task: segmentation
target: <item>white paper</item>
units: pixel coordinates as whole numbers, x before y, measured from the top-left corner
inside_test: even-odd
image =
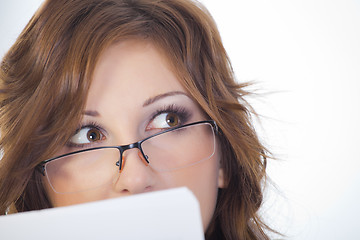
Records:
[[[186,188],[173,189],[101,201],[70,206],[8,215],[0,217],[0,239],[5,240],[34,239],[38,240],[47,239],[57,240],[72,239],[85,239],[90,240],[99,239],[103,240],[122,239],[154,239],[159,240],[163,239],[190,240],[188,239],[200,240],[204,239],[199,203],[191,191]]]

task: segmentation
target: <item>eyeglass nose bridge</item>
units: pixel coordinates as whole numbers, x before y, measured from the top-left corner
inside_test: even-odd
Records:
[[[120,167],[119,168],[119,172],[121,173],[124,168],[124,165],[125,161],[123,155],[123,153],[127,150],[136,148],[139,150],[138,153],[139,156],[146,166],[149,165],[148,156],[144,154],[144,153],[141,147],[141,141],[130,144],[119,146],[117,146],[118,151],[119,149],[120,156],[119,161],[116,162],[116,166]]]

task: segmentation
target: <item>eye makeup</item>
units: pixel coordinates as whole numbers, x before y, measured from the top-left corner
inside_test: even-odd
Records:
[[[110,130],[112,126],[105,126],[101,123],[101,119],[107,116],[99,116],[97,121],[84,121],[77,129],[74,134],[69,140],[66,145],[70,150],[89,148],[99,146],[99,144],[104,145],[104,142],[107,138],[108,132],[106,129]],[[191,122],[192,118],[194,114],[192,109],[189,107],[174,103],[166,104],[158,107],[151,113],[146,121],[145,128],[140,132],[146,132],[147,137],[148,136],[157,132],[170,128],[171,127],[157,127],[154,122],[160,115],[165,114],[171,114],[177,118],[176,126],[180,126]],[[99,134],[99,138],[95,138],[91,139],[89,133],[91,130],[95,134]],[[83,131],[87,129],[87,131]]]
[[[164,113],[171,113],[176,115],[179,117],[180,123],[179,125],[181,125],[185,124],[190,120],[192,116],[192,112],[186,108],[186,107],[174,104],[169,104],[171,105],[166,105],[162,107],[157,110],[151,115],[149,123],[155,119],[158,116]]]
[[[74,134],[68,141],[66,145],[67,147],[72,148],[89,148],[93,146],[93,145],[103,141],[106,139],[106,132],[104,128],[101,125],[94,121],[91,121],[84,123],[79,127],[77,129]],[[87,131],[85,136],[78,135],[85,129],[88,129],[93,131],[97,131],[100,137],[99,138],[101,139],[94,141],[90,141],[92,140],[88,139],[89,135]],[[82,143],[75,143],[76,140],[78,141],[80,139],[84,140],[85,139],[90,142]],[[77,135],[77,139],[74,138],[76,138]]]

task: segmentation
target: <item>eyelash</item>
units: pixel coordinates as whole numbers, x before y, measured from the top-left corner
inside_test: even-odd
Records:
[[[151,117],[149,123],[153,121],[155,118],[161,114],[166,113],[173,113],[178,115],[179,116],[181,125],[183,125],[188,122],[192,115],[190,111],[188,111],[185,107],[181,106],[178,106],[174,104],[166,106],[165,106],[160,109],[157,110]]]
[[[184,107],[173,104],[171,105],[165,106],[155,111],[151,116],[149,122],[150,123],[158,116],[161,114],[166,113],[173,113],[179,116],[180,121],[180,125],[183,125],[188,122],[192,115],[193,114]],[[77,129],[73,135],[73,136],[79,132],[81,130],[85,128],[92,128],[96,129],[103,134],[107,132],[101,126],[101,125],[93,121],[82,124],[80,127],[77,128]],[[92,147],[90,143],[80,144],[76,144],[69,141],[68,141],[66,145],[67,147],[72,148],[88,148]]]
[[[93,121],[89,122],[87,122],[83,124],[79,127],[77,129],[73,135],[71,136],[74,136],[76,134],[81,130],[85,128],[92,128],[96,129],[103,134],[106,132],[99,124]],[[66,145],[71,148],[85,148],[83,147],[89,148],[91,147],[91,143],[79,144],[71,143],[69,140]]]

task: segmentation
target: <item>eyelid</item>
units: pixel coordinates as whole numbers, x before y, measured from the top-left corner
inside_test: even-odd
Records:
[[[186,107],[177,105],[175,104],[169,104],[171,105],[166,105],[161,108],[158,109],[151,115],[149,123],[150,122],[154,119],[154,118],[163,113],[176,113],[185,114],[186,116],[186,117],[190,118],[192,114]]]
[[[105,140],[106,140],[107,133],[105,129],[99,124],[93,121],[89,121],[83,123],[78,127],[74,133],[67,142],[66,145],[67,146],[73,148],[84,148],[84,147],[88,148],[93,146],[94,145],[104,141]],[[70,142],[71,138],[75,136],[77,134],[83,129],[85,129],[86,128],[92,128],[96,129],[102,134],[102,138],[104,138],[104,139],[94,142],[86,143],[82,144],[78,144]]]
[[[187,107],[179,105],[173,104],[169,104],[171,105],[166,105],[161,108],[160,108],[154,112],[151,116],[149,121],[145,129],[148,131],[154,129],[149,127],[155,118],[165,113],[173,113],[178,115],[180,120],[180,126],[188,122],[191,118],[193,114]]]
[[[96,121],[90,120],[84,120],[83,122],[79,124],[79,125],[75,131],[74,134],[79,133],[77,132],[84,128],[88,127],[92,127],[97,129],[103,132],[107,133],[105,129],[106,128],[103,128],[101,124]]]

